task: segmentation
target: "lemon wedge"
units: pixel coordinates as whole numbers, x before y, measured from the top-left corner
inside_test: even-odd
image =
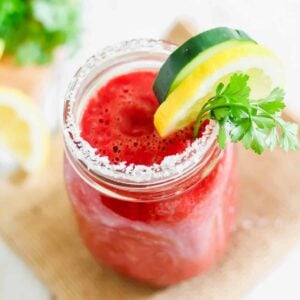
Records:
[[[8,151],[14,158],[19,165],[25,172],[32,173],[38,172],[45,166],[48,159],[49,152],[50,136],[44,121],[40,112],[31,99],[20,91],[10,88],[0,86],[0,146]]]
[[[1,58],[4,52],[4,47],[5,45],[4,41],[0,39],[0,58]]]
[[[270,49],[254,43],[245,43],[241,42],[235,44],[230,47],[216,51],[210,55],[192,70],[168,96],[165,100],[159,107],[154,116],[154,125],[162,138],[194,122],[199,112],[204,105],[215,93],[217,85],[221,82],[228,83],[230,76],[234,73],[241,72],[249,74],[249,85],[251,89],[251,98],[258,99],[267,96],[270,91],[274,88],[283,86],[284,80],[284,75],[282,63]]]

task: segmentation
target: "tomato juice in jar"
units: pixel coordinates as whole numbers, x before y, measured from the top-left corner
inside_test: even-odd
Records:
[[[81,235],[87,247],[98,261],[127,276],[155,286],[166,286],[202,273],[221,257],[227,245],[235,220],[235,212],[237,193],[237,182],[235,148],[230,144],[224,152],[219,148],[216,141],[217,125],[212,121],[204,123],[197,139],[192,139],[192,127],[182,129],[163,139],[159,137],[153,125],[153,116],[159,104],[152,90],[153,82],[160,67],[175,47],[167,42],[141,39],[124,42],[105,49],[89,59],[86,63],[75,75],[71,82],[67,93],[64,110],[65,169],[65,183],[78,223]]]

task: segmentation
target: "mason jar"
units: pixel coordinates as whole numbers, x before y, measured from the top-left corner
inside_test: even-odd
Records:
[[[211,121],[206,127],[201,137],[197,138],[181,153],[167,157],[159,164],[148,166],[111,162],[108,157],[100,156],[90,144],[81,137],[80,121],[84,110],[89,100],[99,88],[118,75],[141,70],[150,70],[157,71],[176,46],[163,41],[142,39],[128,41],[106,48],[91,58],[80,68],[71,81],[65,98],[63,127],[65,147],[65,160],[64,164],[65,182],[82,238],[87,247],[98,261],[125,275],[146,283],[157,286],[166,286],[202,273],[218,260],[224,252],[235,224],[237,189],[236,158],[234,145],[229,145],[224,152],[219,148],[216,140],[218,125]]]

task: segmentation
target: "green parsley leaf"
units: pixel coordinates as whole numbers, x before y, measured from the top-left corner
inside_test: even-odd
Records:
[[[262,109],[267,112],[271,114],[273,114],[280,111],[285,108],[285,105],[283,101],[284,99],[285,93],[283,89],[279,88],[276,88],[271,91],[270,95],[265,98],[258,101],[257,100],[257,105]]]
[[[275,120],[268,116],[259,115],[255,115],[251,117],[254,123],[255,123],[258,128],[263,129],[273,129],[271,128],[275,127]]]
[[[282,135],[280,141],[280,146],[286,151],[290,150],[288,149],[296,150],[298,145],[298,140],[297,136],[298,132],[298,126],[295,124],[287,122],[282,122]]]
[[[284,99],[285,92],[280,88],[273,89],[268,96],[263,99],[253,101],[249,97],[251,89],[248,85],[249,76],[246,74],[237,73],[232,75],[227,85],[220,83],[216,89],[216,95],[208,100],[199,113],[194,126],[194,138],[198,135],[199,128],[204,121],[209,118],[215,120],[219,125],[219,132],[217,138],[220,148],[225,149],[227,136],[229,136],[232,142],[236,142],[241,141],[246,149],[251,149],[260,155],[267,148],[273,150],[277,145],[286,151],[291,150],[296,150],[299,144],[298,137],[298,126],[292,123],[286,122],[281,118],[281,111],[285,108]]]
[[[225,119],[229,116],[230,112],[230,109],[227,107],[221,107],[223,108],[218,108],[213,110],[213,114],[216,120],[221,120]]]
[[[245,134],[249,131],[251,124],[250,120],[246,118],[244,118],[234,123],[236,124],[232,124],[233,128],[234,129],[230,130],[230,137],[232,142],[236,142],[242,140]]]
[[[267,137],[266,138],[265,142],[267,146],[270,150],[274,150],[277,145],[279,140],[278,137],[278,132],[276,128],[277,127],[275,127],[271,129]]]
[[[243,103],[248,104],[248,100],[250,92],[250,89],[247,84],[249,77],[247,74],[242,74],[236,73],[231,76],[229,84],[225,87],[224,91],[220,94],[221,96],[225,97],[231,102]]]
[[[226,145],[226,132],[224,126],[220,126],[219,132],[217,138],[218,143],[221,149],[225,149]]]
[[[216,96],[219,96],[221,93],[224,87],[224,85],[221,81],[221,83],[219,83],[216,89]]]

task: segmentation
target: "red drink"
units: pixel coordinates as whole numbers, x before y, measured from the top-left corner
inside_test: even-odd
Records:
[[[170,49],[170,45],[158,43],[160,50],[149,48],[148,61],[145,57],[145,47],[153,46],[154,42],[143,42],[134,52],[131,45],[122,45],[109,64],[96,59],[93,66],[88,65],[89,73],[82,69],[83,75],[92,74],[90,81],[84,84],[90,91],[80,91],[83,85],[82,79],[76,81],[77,88],[72,87],[71,99],[67,100],[66,115],[67,131],[65,135],[68,158],[65,161],[65,175],[67,188],[77,217],[81,234],[87,246],[97,259],[126,275],[151,284],[161,286],[171,284],[198,274],[205,270],[217,260],[223,253],[235,220],[236,184],[236,172],[233,146],[228,147],[225,152],[221,152],[215,141],[216,128],[214,124],[205,124],[201,130],[199,140],[193,141],[190,127],[177,132],[165,139],[160,139],[153,126],[153,115],[158,105],[152,87],[158,66],[157,62],[161,63]],[[80,92],[84,103],[76,106],[77,98]],[[104,80],[99,80],[95,85],[95,70]],[[81,112],[75,121],[75,111],[81,106]],[[123,64],[123,69],[117,67],[116,61]],[[99,65],[105,65],[105,70],[99,71]],[[124,60],[124,46],[127,50]],[[113,73],[112,69],[119,69]]]

